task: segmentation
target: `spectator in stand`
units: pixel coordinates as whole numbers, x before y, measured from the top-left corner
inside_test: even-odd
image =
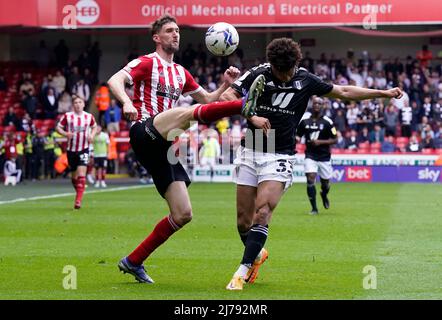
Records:
[[[411,127],[412,119],[412,108],[407,104],[406,103],[398,115],[400,115],[401,131],[401,136],[404,137],[410,137],[412,133]]]
[[[60,40],[56,47],[54,49],[55,56],[57,67],[62,68],[63,68],[68,65],[69,55],[69,50],[65,43],[65,40],[61,39],[63,40]]]
[[[392,136],[387,136],[381,146],[381,151],[384,152],[395,152],[397,149],[395,145],[394,144],[394,137]]]
[[[422,106],[422,109],[423,115],[431,119],[432,117],[432,108],[431,97],[429,96],[425,96],[424,98],[424,102]]]
[[[2,75],[0,75],[0,91],[7,91],[8,87],[7,83],[4,76]]]
[[[35,88],[31,81],[29,79],[25,79],[23,84],[20,85],[19,90],[19,91],[22,96],[22,101],[26,96],[26,94],[33,95],[35,95]]]
[[[95,98],[95,102],[99,112],[98,121],[98,125],[106,127],[104,121],[104,116],[106,112],[109,108],[110,102],[110,94],[108,86],[106,83],[102,83],[98,90],[96,92]]]
[[[42,40],[40,42],[39,48],[37,52],[37,62],[39,67],[43,68],[47,68],[49,65],[51,55],[49,50],[46,45],[46,41]]]
[[[70,94],[66,91],[64,91],[61,95],[58,101],[58,112],[59,114],[63,114],[72,110],[72,98]]]
[[[421,107],[420,109],[416,101],[412,101],[411,103],[412,113],[412,117],[411,128],[412,132],[414,132],[418,131],[418,126],[421,120]]]
[[[427,45],[423,45],[422,48],[422,50],[418,52],[416,56],[417,60],[419,60],[420,66],[421,68],[425,68],[429,67],[430,63],[433,58],[432,52],[429,50]]]
[[[352,150],[356,150],[358,147],[358,138],[357,131],[353,129],[350,132],[350,134],[346,141],[346,149]]]
[[[375,89],[380,89],[382,90],[386,88],[387,86],[387,81],[385,77],[385,75],[383,71],[378,71],[375,78],[374,79],[374,85]]]
[[[435,146],[434,141],[430,132],[427,132],[426,136],[425,137],[421,142],[421,148],[424,149],[435,149]]]
[[[36,114],[38,105],[38,101],[31,89],[30,92],[26,92],[23,100],[22,101],[22,105],[25,110],[30,116],[32,120],[36,118]]]
[[[336,115],[333,120],[334,123],[337,130],[343,132],[346,130],[346,117],[345,117],[343,109],[337,109]]]
[[[440,149],[442,149],[442,127],[440,127],[438,132],[435,135],[434,142],[435,148]]]
[[[16,131],[21,131],[22,129],[20,123],[20,121],[14,111],[14,107],[9,107],[8,110],[8,112],[3,120],[3,126],[14,126]]]
[[[357,126],[357,121],[359,113],[359,110],[355,102],[353,100],[347,107],[346,117],[347,121],[348,127],[353,130],[356,130],[358,125]]]
[[[84,100],[87,107],[90,97],[90,89],[89,85],[85,83],[84,79],[80,79],[74,86],[72,90],[72,93]]]
[[[97,83],[97,78],[95,74],[93,74],[89,68],[85,68],[83,74],[83,78],[90,88],[95,88],[95,87]]]
[[[67,83],[69,92],[72,93],[75,86],[82,78],[82,77],[79,72],[79,68],[77,66],[73,66],[70,71],[69,75],[67,77]]]
[[[21,125],[22,131],[29,132],[34,130],[34,127],[33,122],[29,114],[26,112],[21,120]]]
[[[379,124],[377,124],[373,127],[375,128],[370,132],[369,137],[369,142],[372,143],[382,143],[384,140],[385,135],[384,130]]]
[[[369,142],[369,131],[367,127],[363,127],[358,136],[358,146],[361,143]]]
[[[56,96],[58,97],[65,91],[66,87],[66,78],[65,78],[60,70],[57,70],[55,75],[52,80],[52,85],[55,90]]]
[[[229,122],[229,118],[223,118],[216,123],[216,127],[219,133],[222,134],[226,133],[229,128],[230,124]]]
[[[119,124],[121,120],[121,110],[115,99],[112,99],[109,107],[106,111],[104,115],[105,128],[106,127],[108,132],[111,133],[119,132],[120,128]]]
[[[439,99],[438,103],[437,103],[433,105],[432,114],[433,121],[438,123],[442,123],[442,99]]]
[[[417,138],[415,135],[412,135],[410,138],[409,142],[406,148],[406,151],[409,152],[419,152],[421,151],[421,147]]]
[[[363,111],[359,113],[357,119],[357,127],[359,132],[361,132],[364,128],[368,128],[366,129],[371,130],[373,127],[373,115],[372,115],[370,110],[369,107],[365,106],[364,106],[362,110]]]
[[[55,90],[53,88],[49,87],[46,95],[44,95],[43,99],[44,115],[45,119],[56,119],[57,115],[58,107],[58,102],[57,98],[55,94]]]
[[[341,149],[345,149],[346,147],[346,142],[343,136],[342,135],[341,131],[337,131],[337,143],[332,147],[334,148]]]
[[[429,135],[432,138],[434,138],[435,135],[430,124],[426,124],[421,132],[421,138],[424,139]]]

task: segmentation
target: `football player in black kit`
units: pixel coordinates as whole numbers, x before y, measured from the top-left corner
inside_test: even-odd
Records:
[[[321,196],[324,208],[327,209],[330,207],[329,201],[327,196],[329,192],[330,188],[329,182],[333,172],[331,160],[330,146],[337,142],[337,133],[332,120],[326,116],[322,116],[321,113],[324,103],[323,99],[319,97],[313,97],[312,112],[311,117],[301,121],[298,126],[297,132],[298,142],[304,135],[306,144],[305,159],[305,172],[307,179],[307,193],[312,207],[311,214],[314,215],[318,214],[316,202],[316,191],[315,184],[317,172],[319,173],[321,184]]]
[[[341,86],[327,83],[305,69],[298,66],[302,56],[299,44],[289,38],[278,38],[270,42],[266,49],[266,56],[268,63],[250,69],[222,94],[221,100],[235,100],[248,94],[249,89],[252,85],[257,88],[264,88],[255,95],[257,115],[268,119],[272,130],[265,132],[267,136],[255,128],[252,123],[247,122],[254,139],[246,138],[235,162],[237,166],[237,228],[245,248],[240,265],[225,289],[232,290],[242,290],[245,282],[253,283],[257,276],[258,270],[269,255],[264,247],[268,234],[268,225],[273,212],[285,191],[292,184],[292,167],[294,162],[295,138],[296,129],[306,109],[310,97],[314,95],[347,100],[360,100],[376,98],[399,98],[403,95],[399,87],[388,90],[375,90],[351,86]]]

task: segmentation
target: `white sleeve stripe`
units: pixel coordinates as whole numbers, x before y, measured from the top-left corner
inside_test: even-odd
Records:
[[[328,117],[326,116],[322,117],[325,118],[323,119],[330,123],[330,125],[334,126],[333,125],[333,121]]]
[[[191,91],[184,93],[183,92],[183,96],[186,96],[191,95],[200,91],[203,89],[200,85],[196,90]]]
[[[130,85],[133,85],[133,79],[129,72],[127,70],[123,69],[121,70],[124,71],[126,74],[130,82]]]

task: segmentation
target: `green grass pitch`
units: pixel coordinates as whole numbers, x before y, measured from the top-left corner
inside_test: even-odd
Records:
[[[158,221],[168,213],[166,205],[153,188],[146,188],[85,195],[84,207],[78,212],[71,210],[73,196],[0,205],[0,299],[291,299],[442,299],[442,190],[440,185],[402,184],[336,184],[331,187],[331,210],[320,209],[320,216],[308,216],[309,207],[304,184],[295,184],[285,195],[273,215],[267,247],[270,255],[254,285],[246,285],[242,292],[229,292],[225,287],[239,263],[244,248],[236,232],[235,188],[233,184],[194,184],[190,189],[194,215],[193,221],[156,251],[146,262],[148,273],[157,282],[153,285],[139,284],[129,275],[124,275],[117,270],[117,261],[137,246],[147,235]],[[77,273],[77,290],[63,289],[63,268],[67,265],[75,266]],[[370,264],[376,268],[377,289],[363,289],[363,267]]]

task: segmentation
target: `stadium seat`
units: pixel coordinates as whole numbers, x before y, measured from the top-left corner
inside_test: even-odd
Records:
[[[396,140],[396,145],[401,144],[405,144],[406,146],[409,142],[409,138],[407,137],[397,137]]]
[[[425,154],[434,154],[435,152],[435,150],[430,148],[424,148],[423,150],[422,148],[422,153]]]
[[[122,152],[127,152],[131,147],[130,143],[126,142],[121,142],[117,144],[117,150],[119,153]]]
[[[370,153],[370,149],[368,148],[358,148],[357,151],[358,154],[365,154]]]
[[[371,144],[367,141],[368,142],[359,143],[358,148],[364,149],[368,149],[370,145]]]

